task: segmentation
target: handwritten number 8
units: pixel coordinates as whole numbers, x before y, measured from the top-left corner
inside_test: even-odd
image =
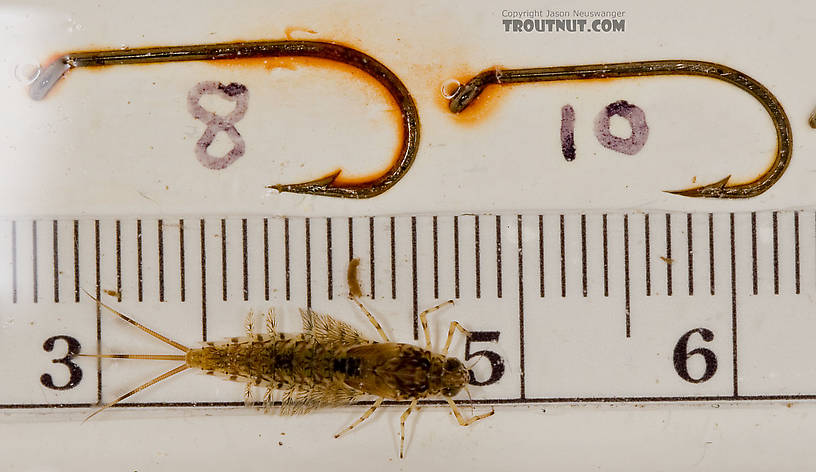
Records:
[[[48,352],[53,351],[57,340],[62,340],[66,342],[67,346],[67,351],[65,356],[59,359],[53,359],[51,363],[64,364],[69,370],[70,378],[66,384],[59,386],[54,384],[52,376],[47,373],[43,374],[40,378],[41,383],[48,388],[56,390],[67,390],[75,387],[81,381],[83,374],[79,366],[78,366],[71,361],[80,351],[81,347],[80,343],[74,338],[66,335],[60,335],[48,338],[43,345],[43,349]]]
[[[188,110],[194,118],[205,123],[207,127],[195,147],[196,155],[201,164],[210,169],[218,170],[226,168],[245,153],[245,141],[235,127],[235,123],[242,119],[248,108],[248,91],[245,85],[234,83],[227,85],[212,81],[205,81],[197,84],[188,94]],[[207,110],[200,105],[199,101],[206,94],[216,95],[226,100],[235,102],[235,107],[228,115],[222,116]],[[225,132],[233,144],[233,148],[222,157],[216,157],[209,154],[208,149],[219,132]]]

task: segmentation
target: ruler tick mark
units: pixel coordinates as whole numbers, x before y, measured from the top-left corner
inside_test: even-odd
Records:
[[[164,279],[164,248],[163,225],[163,220],[159,219],[157,222],[158,260],[158,272],[159,294],[159,302],[165,302]]]
[[[738,381],[738,366],[737,331],[737,309],[736,286],[736,258],[735,235],[735,217],[733,211],[730,215],[730,226],[731,266],[731,285],[732,307],[732,360],[733,380],[733,397],[739,398]]]
[[[774,211],[772,214],[772,230],[773,252],[773,270],[774,292],[775,296],[779,294],[779,258],[778,235],[778,212]]]
[[[395,217],[391,216],[390,219],[390,244],[391,266],[391,293],[392,299],[396,299],[396,255],[395,232]]]
[[[328,300],[333,300],[333,262],[332,239],[332,222],[331,217],[326,217],[326,250],[327,272],[327,294]]]
[[[581,213],[581,249],[582,271],[582,293],[583,297],[587,297],[588,291],[587,260],[587,254],[586,231],[586,215]]]
[[[631,337],[631,319],[630,280],[630,269],[629,246],[629,223],[628,214],[623,214],[623,221],[624,257],[624,277],[625,299],[625,335],[627,339]]]
[[[417,267],[417,237],[416,216],[411,216],[411,231],[412,253],[412,313],[413,339],[418,341],[418,290]]]
[[[117,301],[121,303],[122,291],[122,275],[121,252],[121,222],[117,219],[115,223],[115,240],[116,264],[117,296]],[[77,257],[75,257],[75,264],[78,269],[78,246],[75,241],[75,250]],[[75,224],[75,240],[77,235],[76,231],[77,229]]]
[[[604,296],[607,297],[609,296],[609,287],[608,268],[609,264],[608,253],[608,218],[606,212],[602,216],[602,234],[603,256],[603,270],[604,292]]]
[[[53,263],[53,289],[54,303],[59,303],[59,260],[58,253],[59,255],[58,220],[54,219],[52,222],[52,241]]]
[[[142,233],[142,219],[137,219],[137,232],[136,236],[137,248],[137,296],[139,302],[143,302],[143,268]]]
[[[496,260],[497,268],[496,272],[497,280],[497,297],[502,299],[502,245],[501,218],[500,214],[495,216],[496,234]]]
[[[290,291],[290,252],[289,229],[289,218],[284,216],[284,254],[285,262],[284,266],[285,274],[285,290],[286,300],[289,301],[291,292]]]
[[[543,219],[543,215],[539,214],[538,217],[538,232],[539,254],[539,281],[540,297],[545,297],[545,274],[544,251],[545,244],[544,240]]]
[[[349,216],[347,221],[348,229],[348,251],[349,261],[354,259],[354,247],[353,240],[354,242],[353,231],[353,218]]]
[[[689,296],[694,296],[694,274],[693,267],[694,269],[693,258],[693,221],[691,213],[687,213],[687,244],[688,278],[688,292]]]
[[[433,252],[433,276],[434,284],[433,282],[434,291],[433,291],[435,300],[439,298],[439,282],[438,278],[439,274],[438,253],[438,224],[437,217],[435,214],[432,218],[432,230]]]
[[[644,245],[645,249],[645,280],[646,296],[651,296],[651,261],[650,254],[651,250],[650,239],[650,230],[649,213],[644,213],[644,237],[645,241]]]
[[[264,299],[268,301],[270,294],[270,289],[269,278],[270,274],[269,267],[269,231],[268,218],[264,217],[263,220],[263,251],[264,283]]]
[[[666,255],[667,287],[667,296],[672,296],[672,265],[673,267],[672,250],[671,225],[671,213],[665,213],[666,247]]]
[[[311,301],[312,297],[311,290],[311,231],[310,217],[304,218],[305,236],[305,271],[306,278],[305,282],[306,286],[306,303],[307,309],[311,308]]]
[[[74,220],[74,303],[79,303],[79,236],[79,220]]]
[[[751,215],[752,260],[752,266],[753,272],[752,276],[753,286],[753,294],[756,295],[758,294],[758,274],[757,251],[757,221],[756,212],[752,212]]]
[[[227,245],[227,240],[226,221],[223,217],[220,221],[221,227],[221,260],[222,292],[222,301],[228,301],[228,288]]]
[[[459,217],[457,214],[453,219],[453,228],[454,258],[454,290],[456,299],[460,299],[460,264],[459,241]]]
[[[523,259],[523,249],[522,226],[523,222],[522,215],[517,214],[517,248],[518,280],[518,299],[520,355],[519,359],[520,365],[519,371],[520,383],[520,398],[524,399],[526,395],[525,388],[525,372],[524,321],[524,298]]]
[[[713,297],[715,294],[715,254],[714,231],[714,218],[713,213],[709,213],[708,216],[709,249],[709,271],[710,293]]]
[[[560,218],[560,258],[561,280],[561,296],[566,298],[566,267],[565,244],[565,215],[561,213]]]
[[[200,255],[201,277],[201,301],[202,323],[202,341],[207,341],[207,307],[206,303],[207,295],[206,270],[206,249],[205,226],[205,219],[201,218],[200,221]]]
[[[80,299],[80,275],[79,252],[79,220],[75,219],[73,221],[73,250],[74,272],[74,299],[75,303],[79,303]],[[120,298],[122,294],[118,293],[116,295]],[[120,292],[119,287],[116,292]]]
[[[376,274],[375,267],[375,247],[374,224],[374,217],[369,217],[369,263],[370,281],[371,293],[370,295],[373,300],[376,296],[375,287]]]
[[[94,237],[95,259],[95,295],[98,300],[101,296],[101,278],[100,223],[98,219],[94,221]],[[101,308],[99,304],[95,302],[96,318],[96,328],[97,354],[100,354],[102,336],[101,317]],[[97,404],[102,403],[102,369],[101,358],[97,358]]]
[[[249,296],[249,285],[248,252],[248,227],[247,218],[242,218],[242,264],[243,286],[243,300],[248,302]]]
[[[101,295],[101,248],[100,225],[100,221],[97,219],[94,220],[94,238],[95,260],[95,282],[96,296],[98,299]]]
[[[180,301],[185,303],[186,295],[186,285],[185,262],[184,225],[184,219],[179,219],[179,266],[180,288]]]
[[[480,217],[478,214],[474,216],[474,238],[475,266],[475,281],[476,297],[477,299],[481,297],[481,285],[480,262]]]
[[[794,211],[794,267],[795,289],[795,294],[800,294],[800,247],[799,224],[799,211]]]

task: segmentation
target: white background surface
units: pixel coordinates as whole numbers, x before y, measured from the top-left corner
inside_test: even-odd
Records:
[[[809,158],[814,138],[806,120],[816,102],[812,89],[813,63],[808,60],[816,11],[810,2],[781,2],[757,7],[734,2],[672,4],[632,1],[583,3],[487,2],[449,3],[307,2],[242,2],[239,6],[193,1],[158,6],[142,2],[79,2],[56,6],[43,2],[5,2],[0,11],[0,95],[6,111],[0,118],[0,213],[6,216],[161,215],[200,214],[373,215],[432,212],[659,209],[690,211],[736,211],[813,206],[810,178],[816,166]],[[361,413],[353,408],[294,418],[268,417],[238,410],[118,410],[80,426],[86,412],[5,412],[0,429],[0,462],[7,471],[204,469],[265,470],[494,469],[505,466],[523,470],[806,470],[813,467],[814,404],[760,402],[747,404],[498,406],[496,416],[464,430],[442,408],[427,408],[409,422],[407,460],[397,459],[399,408],[387,409],[351,436],[336,441],[330,436]],[[338,165],[362,173],[376,156],[390,156],[395,131],[388,121],[387,103],[341,73],[309,68],[265,70],[198,63],[72,71],[44,102],[31,102],[13,72],[18,65],[39,62],[64,51],[283,38],[290,27],[314,30],[292,32],[295,38],[337,40],[365,51],[391,68],[415,95],[422,122],[421,148],[413,168],[391,191],[370,201],[352,201],[267,193],[263,185],[313,178]],[[774,145],[771,124],[757,103],[736,88],[701,78],[660,78],[593,84],[518,86],[500,94],[483,118],[465,124],[450,116],[439,98],[439,84],[451,77],[465,79],[489,66],[523,67],[686,57],[719,62],[746,72],[773,91],[786,108],[794,131],[794,158],[784,177],[766,195],[745,201],[691,200],[661,192],[725,177],[749,178],[768,164]],[[199,166],[191,149],[204,127],[185,111],[186,90],[199,80],[243,81],[251,88],[250,113],[238,124],[249,150],[236,164],[218,174]],[[625,34],[506,34],[501,27],[501,9],[560,8],[627,10]],[[590,131],[596,112],[621,97],[645,107],[652,132],[648,146],[634,158],[600,148]],[[568,102],[576,108],[578,160],[568,164],[561,158],[558,138],[560,107]],[[166,386],[182,395],[186,378]]]
[[[627,10],[625,34],[515,34],[503,32],[501,9],[570,8],[569,4],[523,2],[491,3],[410,3],[298,2],[294,4],[244,2],[228,8],[181,2],[155,10],[140,2],[108,6],[75,1],[70,8],[24,6],[12,3],[5,8],[3,103],[16,112],[2,115],[4,173],[0,211],[4,214],[177,214],[195,212],[289,214],[375,214],[428,211],[619,208],[652,208],[689,210],[778,208],[812,203],[806,196],[813,165],[806,157],[814,136],[806,122],[813,106],[808,80],[814,66],[790,55],[807,47],[809,22],[814,14],[805,2],[782,3],[780,8],[762,8],[727,2],[662,5],[645,2],[585,3],[579,7]],[[14,76],[16,65],[44,62],[64,51],[277,38],[284,38],[288,27],[292,38],[337,40],[369,53],[392,69],[414,94],[422,121],[421,149],[413,167],[396,187],[378,199],[362,202],[268,193],[264,185],[319,177],[341,165],[351,175],[384,165],[392,155],[396,130],[376,89],[320,67],[262,69],[204,62],[73,70],[44,102],[32,102]],[[655,78],[589,83],[529,85],[504,88],[477,119],[456,119],[442,104],[439,85],[449,77],[464,80],[491,66],[524,67],[668,58],[700,59],[723,63],[745,72],[771,89],[785,106],[794,131],[794,158],[782,181],[786,189],[741,202],[690,200],[661,192],[718,180],[732,173],[734,182],[752,178],[771,162],[775,141],[769,119],[756,101],[731,85],[704,78]],[[186,112],[186,92],[199,80],[245,81],[251,92],[249,112],[237,125],[247,143],[247,154],[222,172],[209,171],[195,161],[192,147],[205,127]],[[623,98],[648,110],[651,133],[648,144],[637,156],[626,156],[599,146],[591,132],[594,118],[605,105]],[[567,164],[560,156],[560,107],[567,102],[576,107],[576,161]]]

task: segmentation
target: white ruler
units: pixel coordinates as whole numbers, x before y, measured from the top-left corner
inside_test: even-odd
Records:
[[[816,216],[812,211],[783,211],[748,213],[573,213],[303,218],[274,217],[99,219],[6,219],[0,227],[2,280],[0,350],[4,359],[37,359],[26,363],[4,363],[3,370],[21,379],[0,391],[0,408],[86,408],[112,399],[132,386],[117,380],[135,364],[72,360],[76,367],[50,363],[63,357],[70,342],[81,345],[82,352],[128,352],[135,346],[158,347],[136,332],[96,311],[95,304],[80,291],[85,288],[161,332],[187,343],[239,335],[246,312],[271,306],[290,307],[284,326],[290,331],[300,330],[294,307],[309,307],[366,326],[347,302],[345,272],[350,258],[359,256],[362,287],[383,324],[400,340],[418,339],[417,312],[449,298],[458,302],[433,322],[453,317],[478,335],[466,346],[460,341],[456,355],[484,359],[475,369],[472,392],[479,403],[545,404],[555,402],[738,402],[760,400],[808,400],[816,398],[816,371],[810,334],[816,325],[809,303],[816,289]],[[205,385],[181,390],[160,384],[121,407],[235,406],[244,404],[230,387],[215,391]]]

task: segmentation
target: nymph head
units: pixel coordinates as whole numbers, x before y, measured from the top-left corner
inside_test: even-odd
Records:
[[[446,357],[443,362],[443,366],[441,374],[440,391],[441,395],[448,397],[452,397],[458,394],[467,384],[469,380],[469,372],[459,359],[451,357]]]

